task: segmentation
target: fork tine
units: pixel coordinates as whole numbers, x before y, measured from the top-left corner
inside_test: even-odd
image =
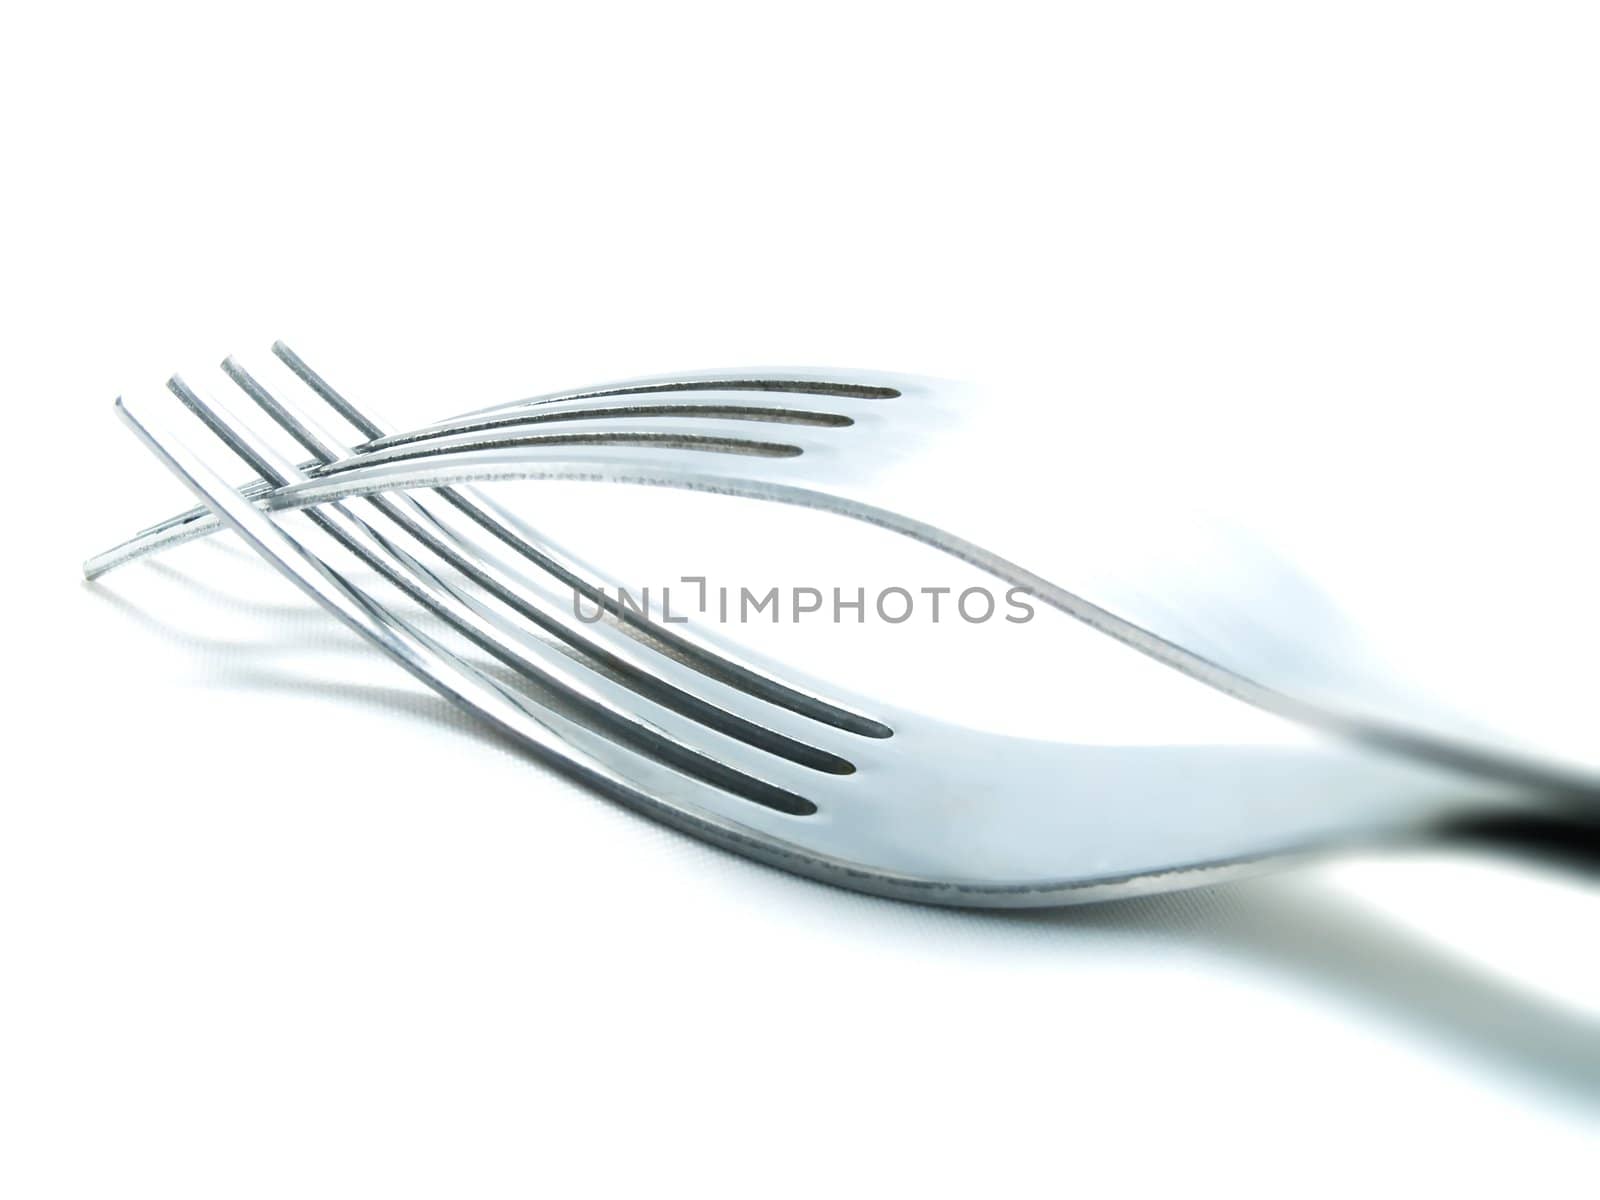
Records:
[[[642,403],[634,396],[552,402],[537,407],[503,413],[450,418],[416,430],[373,438],[363,450],[363,454],[453,434],[480,433],[497,429],[548,426],[558,433],[566,422],[613,419],[662,418],[710,418],[782,425],[788,424],[827,427],[847,427],[855,422],[847,413],[814,407],[775,407],[730,402],[720,394],[713,394],[714,403],[701,399],[676,399],[661,403]]]
[[[901,395],[900,389],[887,382],[876,384],[852,383],[829,379],[824,372],[786,371],[766,375],[757,373],[697,372],[674,378],[653,378],[558,392],[482,408],[462,415],[472,417],[568,402],[627,396],[652,396],[675,393],[714,392],[784,393],[798,395],[859,399],[893,399]]]
[[[372,418],[361,411],[330,385],[297,354],[280,339],[273,342],[272,352],[316,394],[368,439],[376,439],[384,436],[384,429]]]
[[[624,689],[545,645],[516,636],[471,603],[458,587],[447,583],[339,504],[308,511],[311,520],[403,594],[448,624],[456,632],[518,673],[560,698],[612,736],[696,778],[776,810],[802,816],[816,810],[813,800],[727,763],[726,759],[740,757],[741,744],[722,738],[716,758],[694,745],[691,738],[718,742],[722,736],[653,705],[673,727],[670,732],[655,720],[647,721],[632,712]],[[168,386],[201,421],[264,478],[281,483],[291,482],[297,472],[237,422],[230,422],[176,376]],[[794,776],[781,759],[764,759],[763,775]],[[808,777],[807,783],[829,777],[820,775]]]
[[[329,464],[323,474],[365,465],[378,465],[452,452],[523,447],[602,446],[639,447],[780,459],[800,457],[805,448],[786,430],[781,441],[753,437],[739,423],[697,418],[692,426],[680,419],[643,417],[622,421],[611,419],[575,421],[554,431],[528,432],[519,427],[495,428],[484,432],[411,439]]]
[[[810,722],[793,737],[780,727],[795,724],[792,714],[780,708],[761,706],[755,699],[688,669],[609,625],[585,626],[567,611],[529,587],[530,581],[445,524],[431,511],[424,494],[393,496],[374,495],[366,499],[387,520],[519,616],[617,674],[634,691],[722,733],[802,765],[834,774],[849,774],[853,768],[847,759],[815,744],[827,728]],[[221,366],[230,379],[316,457],[329,462],[346,452],[329,433],[315,428],[309,419],[275,396],[230,357]],[[708,701],[701,693],[710,690],[716,698]]]

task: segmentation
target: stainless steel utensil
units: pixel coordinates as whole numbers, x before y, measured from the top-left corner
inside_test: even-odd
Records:
[[[1191,885],[1298,853],[1427,830],[1465,816],[1511,812],[1571,812],[1588,801],[1567,793],[1415,760],[1334,737],[1304,738],[1300,746],[1090,747],[983,733],[829,688],[755,660],[739,661],[689,639],[686,664],[610,625],[582,626],[549,595],[571,560],[527,539],[538,535],[456,490],[389,495],[385,473],[427,470],[426,483],[493,477],[473,450],[386,459],[339,470],[347,448],[231,362],[224,367],[235,383],[327,466],[313,476],[277,456],[245,427],[176,378],[170,390],[263,478],[260,498],[243,497],[168,430],[152,400],[118,405],[133,430],[225,523],[297,585],[432,688],[589,785],[698,836],[774,865],[862,890],[938,903],[1010,906],[1051,904]],[[485,672],[396,612],[380,587],[420,605],[511,671],[511,683]],[[530,469],[526,449],[496,444],[489,451],[517,478]],[[563,472],[571,454],[637,449],[610,439],[599,445],[560,442]],[[381,577],[375,588],[358,584],[352,562]],[[534,636],[535,628],[562,640],[575,657]],[[371,422],[345,402],[344,416]]]

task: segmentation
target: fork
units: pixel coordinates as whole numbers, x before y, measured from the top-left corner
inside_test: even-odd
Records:
[[[273,350],[318,396],[363,434],[364,443],[302,464],[308,477],[284,488],[261,482],[245,493],[271,508],[301,507],[377,492],[441,486],[459,508],[459,496],[448,485],[507,478],[579,478],[713,490],[815,507],[888,527],[966,560],[1154,658],[1260,708],[1325,732],[1504,779],[1570,790],[1600,788],[1600,775],[1588,762],[1529,748],[1464,720],[1393,672],[1318,591],[1279,558],[1169,505],[1145,507],[1128,494],[1088,498],[1092,511],[1056,503],[1018,503],[1026,480],[1051,484],[1066,462],[1060,445],[1031,446],[1023,431],[985,415],[975,390],[941,381],[871,372],[702,372],[634,380],[498,405],[408,432],[386,432],[280,342]],[[593,577],[502,510],[473,497],[477,525],[585,596],[617,611]],[[85,564],[90,577],[124,561],[213,530],[216,520],[198,509],[152,528]],[[681,649],[760,695],[784,686],[689,639]],[[1006,466],[1004,485],[957,487],[985,462]],[[814,697],[787,696],[783,701],[806,712]]]
[[[609,625],[559,631],[537,598],[539,579],[481,543],[485,531],[445,495],[388,496],[364,481],[361,493],[268,512],[233,487],[168,427],[155,397],[116,404],[131,429],[224,524],[317,602],[446,699],[505,733],[552,766],[675,827],[762,862],[860,890],[930,903],[997,906],[1047,905],[1190,886],[1317,850],[1431,830],[1483,814],[1579,812],[1586,800],[1399,756],[1346,740],[1302,734],[1293,745],[1101,747],[992,734],[816,684],[763,663],[763,678],[780,689],[762,696],[685,664]],[[176,376],[168,391],[264,481],[263,497],[300,496],[322,480],[280,457],[250,428]],[[345,446],[229,359],[224,373],[319,461],[340,464]],[[395,610],[384,594],[400,594],[509,670],[500,679]],[[777,700],[792,695],[828,698],[829,709],[804,714]],[[378,576],[378,586],[361,586],[352,564]],[[549,645],[538,633],[556,634],[576,656]],[[826,717],[836,711],[853,717],[850,728]]]

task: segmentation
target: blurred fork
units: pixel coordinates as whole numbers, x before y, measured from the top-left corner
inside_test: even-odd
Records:
[[[1511,785],[1307,736],[1287,746],[1094,747],[989,734],[860,697],[835,693],[844,711],[858,714],[868,727],[849,731],[692,672],[674,679],[670,659],[645,647],[626,664],[661,686],[623,686],[587,648],[577,661],[534,636],[532,615],[507,601],[512,576],[482,570],[426,498],[368,495],[364,509],[333,499],[299,512],[269,514],[229,485],[164,425],[155,402],[119,402],[118,411],[143,442],[262,557],[345,623],[445,698],[504,732],[554,766],[619,800],[716,844],[792,871],[878,894],[937,903],[1006,906],[1053,904],[1193,885],[1289,855],[1441,827],[1459,818],[1510,812],[1572,812],[1581,799]],[[241,424],[175,376],[169,390],[280,496],[313,483]],[[338,564],[353,560],[511,670],[510,681],[496,679],[408,620]],[[339,450],[305,418],[230,361],[227,374],[319,458]],[[733,717],[720,728],[702,719],[706,711],[661,702],[676,688]],[[752,729],[773,731],[789,741],[764,743],[746,736]]]
[[[1127,491],[1067,493],[1071,448],[994,415],[971,388],[928,379],[868,372],[705,372],[629,381],[495,406],[408,432],[385,432],[279,342],[273,350],[304,381],[369,440],[345,453],[307,463],[308,479],[280,489],[263,484],[248,492],[270,508],[300,507],[369,493],[435,487],[459,508],[449,485],[510,478],[581,478],[715,490],[815,507],[892,528],[976,564],[1117,639],[1255,706],[1328,732],[1501,778],[1550,787],[1600,789],[1600,776],[1586,756],[1531,749],[1453,715],[1382,661],[1320,593],[1279,558],[1169,503],[1148,506]],[[590,574],[545,551],[540,535],[476,498],[476,524],[570,586],[610,606]],[[91,576],[123,561],[215,528],[215,520],[197,511],[170,521],[85,564]],[[770,677],[691,644],[687,652],[759,695],[776,686],[780,702],[801,712],[813,698],[786,696]]]

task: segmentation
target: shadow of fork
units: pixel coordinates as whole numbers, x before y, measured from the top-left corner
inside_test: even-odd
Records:
[[[1477,1061],[1496,1071],[1600,1111],[1600,1018],[1563,1006],[1509,976],[1499,976],[1368,911],[1326,887],[1290,874],[1246,880],[1209,889],[1204,902],[1186,904],[1183,893],[1017,917],[1067,932],[1092,929],[1128,936],[1179,938],[1255,969],[1289,977],[1335,995],[1357,1011]],[[1590,844],[1586,859],[1569,853],[1566,862],[1591,880],[1600,875],[1600,848]]]

